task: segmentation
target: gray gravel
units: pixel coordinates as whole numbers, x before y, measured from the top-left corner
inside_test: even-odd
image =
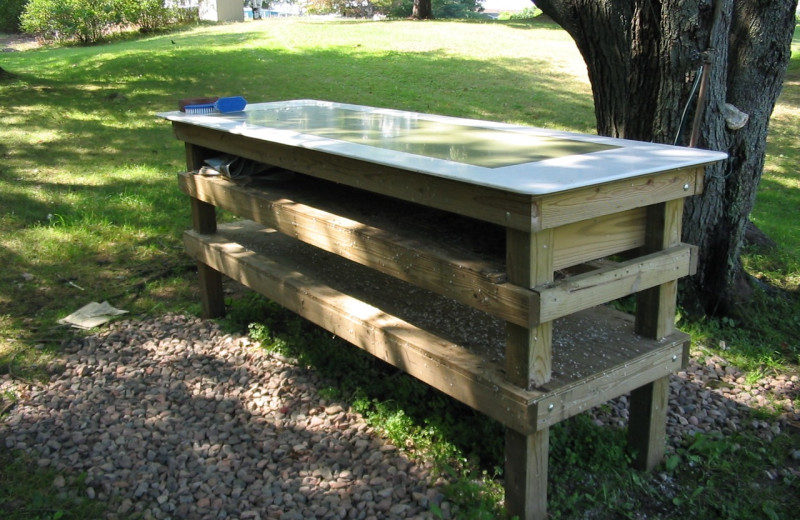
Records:
[[[449,505],[431,481],[430,468],[420,461],[414,462],[372,431],[360,416],[318,397],[319,380],[313,373],[276,358],[253,345],[245,337],[223,334],[213,322],[179,316],[166,316],[153,321],[120,321],[99,333],[68,346],[63,372],[46,386],[16,384],[6,377],[2,389],[14,388],[21,398],[0,429],[0,440],[7,448],[29,450],[41,466],[69,471],[70,476],[86,471],[85,492],[90,498],[112,502],[117,514],[140,513],[145,518],[337,519],[426,518],[432,501],[447,513]],[[63,488],[68,482],[59,476],[54,485]]]
[[[86,472],[85,492],[88,497],[113,504],[108,519],[137,512],[143,518],[340,519],[427,518],[433,502],[450,518],[451,507],[440,492],[443,480],[434,478],[426,462],[408,457],[373,431],[360,416],[339,403],[324,401],[317,392],[325,385],[314,373],[266,353],[243,336],[223,334],[213,322],[175,315],[144,321],[116,321],[97,334],[75,341],[66,348],[67,355],[50,367],[56,375],[48,385],[24,384],[5,375],[0,380],[0,392],[14,392],[19,399],[0,426],[0,441],[8,448],[30,451],[39,465],[63,471],[53,485],[63,489],[79,473]],[[692,362],[688,369],[672,377],[667,429],[671,448],[693,432],[731,432],[747,428],[768,441],[784,429],[800,424],[798,376],[763,377],[756,385],[748,385],[745,376],[718,356]],[[599,425],[625,426],[628,399],[624,396],[590,412]],[[776,421],[751,419],[746,407],[774,406],[782,412]]]

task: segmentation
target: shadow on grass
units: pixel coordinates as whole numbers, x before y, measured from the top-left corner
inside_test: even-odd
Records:
[[[0,250],[0,258],[9,266],[0,283],[1,314],[36,317],[77,308],[86,299],[99,300],[138,280],[125,277],[132,270],[144,270],[146,261],[183,263],[178,233],[190,224],[189,205],[175,185],[174,174],[184,168],[184,148],[172,135],[169,123],[156,117],[156,113],[175,109],[180,98],[204,95],[242,95],[251,102],[311,98],[484,119],[502,119],[567,127],[582,119],[591,125],[591,98],[571,93],[570,79],[547,73],[547,59],[498,59],[490,62],[434,52],[367,51],[347,45],[299,50],[258,40],[260,33],[180,33],[86,48],[75,47],[15,53],[3,65],[18,77],[0,86],[5,105],[0,110],[4,125],[0,133],[0,201],[8,241],[25,246]],[[92,267],[106,267],[106,275],[92,280]],[[21,273],[32,273],[40,283],[20,282]],[[69,281],[86,288],[86,293],[62,287]],[[41,295],[26,300],[25,293]],[[140,266],[129,265],[138,257]]]

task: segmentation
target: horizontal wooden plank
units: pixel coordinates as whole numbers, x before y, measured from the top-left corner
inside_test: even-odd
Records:
[[[503,366],[504,327],[501,319],[476,319],[475,314],[483,314],[456,303],[452,305],[433,293],[404,293],[391,278],[298,242],[251,222],[223,223],[215,235],[203,235],[189,230],[183,237],[189,255],[301,315],[354,344],[519,432],[529,433],[619,395],[654,380],[682,365],[671,360],[684,346],[688,336],[678,333],[658,342],[634,335],[632,317],[601,306],[554,321],[553,376],[547,386],[527,391],[506,381]],[[240,239],[248,236],[252,244]]]
[[[590,272],[566,278],[534,289],[540,296],[539,306],[540,310],[539,321],[545,322],[605,303],[692,274],[696,267],[696,247],[684,244],[661,251],[609,266]]]
[[[681,332],[675,332],[658,341],[647,339],[634,333],[634,316],[619,312],[604,305],[554,321],[554,329],[559,331],[553,345],[554,353],[559,352],[560,356],[556,357],[551,381],[538,389],[546,393],[544,397],[537,400],[537,428],[544,428],[661,378],[684,367],[688,360],[689,336]]]
[[[290,260],[284,263],[258,254],[220,235],[202,235],[188,230],[184,235],[184,245],[191,256],[273,300],[362,349],[516,430],[525,431],[530,423],[528,403],[540,396],[506,382],[497,366],[470,352],[362,301],[341,292],[297,271]]]
[[[682,198],[701,193],[703,188],[704,167],[694,167],[670,171],[573,190],[553,195],[534,201],[534,229],[547,229],[636,208],[640,208],[654,204]]]
[[[545,428],[625,394],[677,371],[683,367],[682,360],[689,349],[689,337],[680,333],[674,333],[665,339],[662,345],[651,351],[642,353],[638,356],[622,364],[594,374],[575,383],[558,387],[537,401],[537,429]]]
[[[408,170],[399,169],[317,151],[269,142],[173,121],[173,130],[179,140],[222,152],[231,154],[331,181],[412,202],[520,230],[530,231],[532,226],[532,206],[530,196],[506,192],[496,189],[471,185]]]
[[[532,318],[537,312],[537,295],[526,289],[502,281],[505,277],[503,266],[471,255],[466,250],[445,247],[446,240],[457,243],[460,238],[451,236],[448,229],[442,227],[439,243],[401,235],[402,229],[391,231],[392,223],[382,219],[380,229],[369,224],[369,217],[340,207],[334,212],[321,209],[323,197],[313,197],[308,186],[304,189],[286,190],[277,185],[261,185],[258,190],[241,186],[223,179],[182,173],[178,179],[181,190],[192,197],[236,213],[240,216],[268,226],[296,239],[397,278],[443,295],[518,325],[529,326]],[[349,206],[357,206],[358,202],[351,199]]]
[[[640,247],[644,244],[645,236],[645,208],[636,208],[618,213],[569,224],[554,229],[553,260],[554,268],[558,270],[584,263]]]

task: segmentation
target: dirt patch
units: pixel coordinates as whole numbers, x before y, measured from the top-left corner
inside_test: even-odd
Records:
[[[29,50],[38,48],[40,44],[37,38],[33,36],[21,34],[0,34],[0,49],[3,52],[13,52]]]

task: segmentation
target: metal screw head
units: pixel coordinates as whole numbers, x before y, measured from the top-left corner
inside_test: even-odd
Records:
[[[683,187],[684,191],[688,191],[690,187],[690,184],[689,183],[685,183]]]
[[[674,362],[677,361],[678,357],[677,355],[673,355],[672,357],[672,361]]]
[[[548,408],[548,411],[553,411],[555,406],[555,405],[551,403],[552,404],[549,404],[547,408]]]

